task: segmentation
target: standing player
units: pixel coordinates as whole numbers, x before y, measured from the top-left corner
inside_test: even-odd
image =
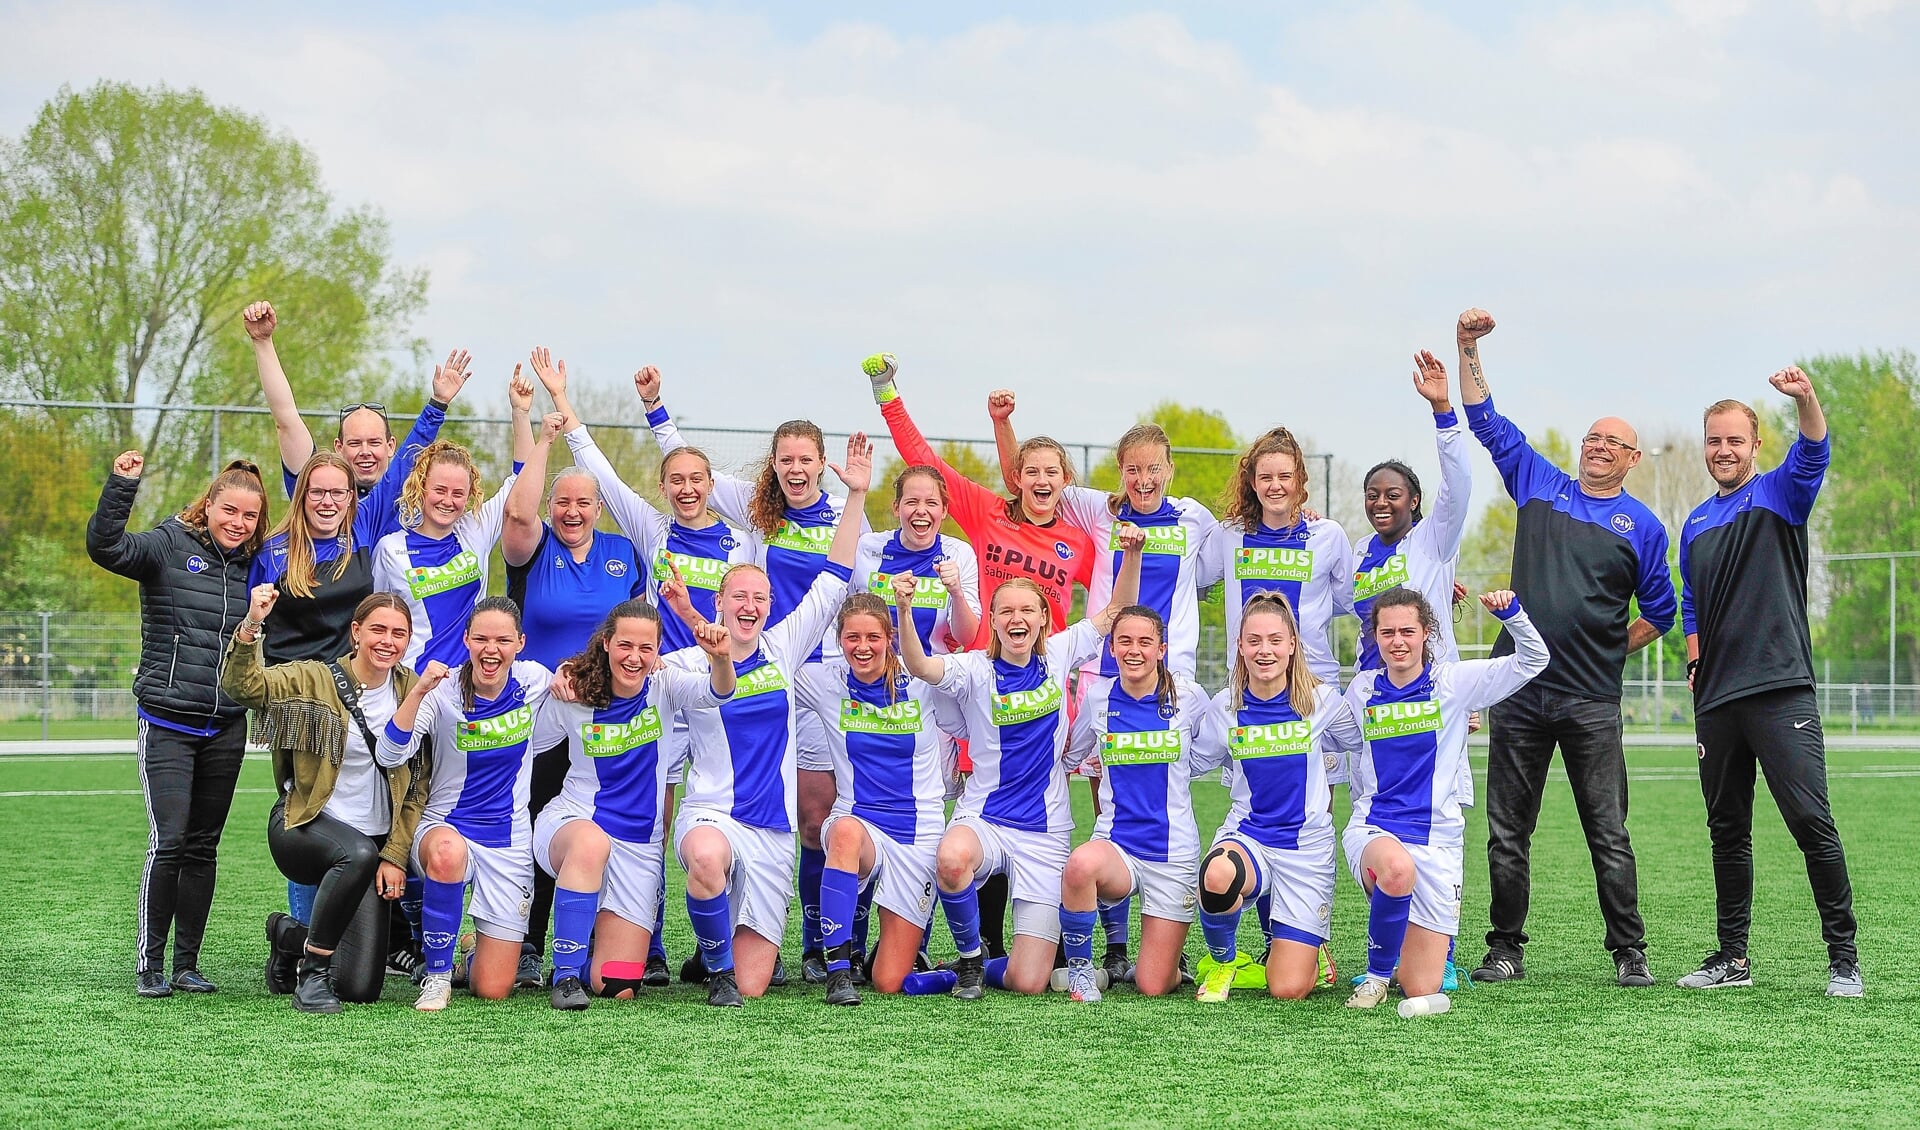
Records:
[[[1099,815],[1091,838],[1070,853],[1062,879],[1060,917],[1069,991],[1074,1001],[1095,1002],[1101,999],[1092,964],[1091,936],[1098,908],[1124,903],[1137,894],[1142,902],[1142,938],[1133,982],[1143,995],[1160,996],[1179,987],[1184,944],[1192,919],[1200,845],[1192,805],[1191,780],[1224,762],[1228,735],[1219,714],[1196,682],[1170,669],[1166,625],[1155,608],[1131,604],[1114,615],[1105,653],[1117,662],[1118,677],[1096,679],[1072,724],[1069,763],[1092,761],[1098,764]]]
[[[939,657],[926,656],[915,633],[900,633],[901,656],[908,671],[958,702],[965,721],[975,766],[939,846],[936,861],[940,900],[958,947],[956,998],[978,1000],[987,984],[1027,994],[1046,991],[1061,933],[1059,896],[1073,828],[1064,761],[1069,731],[1065,708],[1065,680],[1078,666],[1097,656],[1118,612],[1136,596],[1144,533],[1124,525],[1117,532],[1125,560],[1114,590],[1116,604],[1097,610],[1065,632],[1049,634],[1047,601],[1035,583],[1016,577],[996,588],[990,610],[992,637],[986,650]],[[987,961],[982,952],[976,882],[999,871],[1008,873],[1016,935],[1010,956]]]
[[[948,759],[936,720],[940,702],[927,684],[904,673],[895,643],[895,612],[874,592],[853,592],[839,608],[836,631],[841,656],[806,669],[797,687],[802,706],[816,715],[830,737],[839,793],[822,835],[828,847],[821,912],[828,962],[825,1001],[836,1006],[859,1004],[853,957],[864,942],[855,928],[862,901],[879,904],[883,931],[872,962],[872,982],[881,992],[899,992],[911,972],[932,910],[936,848],[943,828]],[[923,590],[915,573],[903,569],[888,578],[890,596],[897,589],[902,618],[911,624]]]
[[[496,493],[482,504],[479,492],[480,472],[468,450],[449,441],[434,441],[417,457],[402,490],[400,507],[405,528],[382,537],[374,553],[375,589],[392,592],[408,602],[414,627],[405,662],[422,671],[430,660],[454,667],[465,659],[460,635],[450,626],[464,621],[486,589],[489,557],[502,531],[505,500],[533,446],[530,418],[533,388],[516,367],[508,386],[513,418],[513,470]]]
[[[1466,754],[1468,715],[1508,696],[1547,667],[1548,651],[1511,591],[1483,594],[1481,604],[1507,624],[1516,650],[1502,658],[1456,662],[1439,658],[1440,620],[1423,594],[1400,586],[1378,595],[1369,622],[1385,668],[1359,672],[1345,694],[1361,725],[1365,744],[1352,772],[1353,812],[1342,839],[1351,874],[1370,897],[1367,970],[1346,1005],[1371,1009],[1387,998],[1389,978],[1397,975],[1408,1000],[1402,1015],[1445,1011],[1449,1004],[1441,991],[1452,940],[1458,926],[1464,823],[1454,783]]]
[[[1224,782],[1233,800],[1202,869],[1199,899],[1202,929],[1213,963],[1201,970],[1198,1001],[1225,1002],[1238,974],[1237,929],[1247,899],[1256,899],[1267,918],[1268,949],[1262,959],[1267,989],[1277,999],[1303,999],[1320,980],[1318,955],[1328,943],[1335,882],[1334,833],[1327,765],[1359,749],[1362,736],[1351,707],[1332,682],[1324,683],[1314,674],[1285,594],[1264,590],[1248,598],[1239,625],[1231,685],[1213,701],[1229,728]]]
[[[1499,706],[1493,717],[1488,772],[1488,852],[1491,894],[1488,954],[1472,975],[1477,982],[1521,980],[1530,884],[1530,845],[1556,744],[1560,750],[1593,861],[1608,948],[1621,987],[1652,986],[1638,901],[1636,865],[1627,829],[1628,791],[1619,706],[1625,657],[1661,637],[1672,625],[1676,604],[1668,567],[1666,530],[1657,516],[1623,490],[1624,479],[1640,458],[1636,433],[1624,420],[1608,417],[1596,421],[1582,440],[1578,478],[1566,474],[1529,446],[1522,432],[1493,408],[1477,344],[1495,325],[1485,311],[1470,308],[1458,321],[1462,400],[1472,431],[1488,451],[1518,509],[1512,570],[1512,587],[1534,615],[1553,658],[1544,674]],[[1495,657],[1511,652],[1515,643],[1504,631],[1492,650]],[[1638,618],[1628,611],[1637,599]]]
[[[769,454],[753,484],[723,473],[715,478],[711,496],[714,509],[726,520],[756,533],[762,542],[760,561],[773,596],[767,627],[776,627],[799,606],[814,582],[827,568],[827,556],[847,504],[822,490],[827,465],[823,432],[809,420],[792,420],[774,429]],[[820,884],[826,858],[819,839],[821,826],[836,797],[836,784],[826,736],[811,716],[803,716],[798,736],[797,820],[801,844],[799,890],[802,905],[803,977],[810,983],[824,983],[826,970],[818,914]],[[661,402],[661,374],[649,365],[635,375],[635,384],[657,443],[668,454],[687,445]],[[824,655],[818,639],[803,661],[817,664]],[[864,531],[865,517],[857,507],[852,509],[856,526]]]
[[[1752,899],[1751,827],[1756,762],[1804,858],[1830,958],[1828,996],[1859,997],[1865,993],[1857,955],[1851,888],[1844,854],[1828,801],[1823,734],[1814,686],[1807,615],[1807,522],[1830,460],[1827,422],[1807,373],[1793,365],[1771,376],[1772,385],[1795,400],[1799,435],[1779,468],[1756,474],[1755,460],[1760,444],[1756,413],[1740,401],[1722,400],[1705,410],[1705,461],[1719,491],[1693,511],[1682,533],[1680,552],[1689,683],[1695,697],[1700,776],[1706,805],[1717,901],[1719,947],[1697,971],[1679,980],[1681,988],[1712,988],[1753,984],[1746,946]]]

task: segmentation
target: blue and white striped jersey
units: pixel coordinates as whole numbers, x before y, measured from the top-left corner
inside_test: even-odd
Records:
[[[663,667],[650,675],[636,696],[615,699],[605,708],[550,699],[536,721],[532,748],[543,751],[564,740],[569,744],[569,767],[556,804],[587,816],[612,838],[639,845],[661,842],[666,824],[660,807],[672,765],[661,754],[660,744],[676,713],[711,713],[723,702],[712,692],[710,674]]]
[[[1540,635],[1516,600],[1502,617],[1515,642],[1515,653],[1495,659],[1430,663],[1405,687],[1394,687],[1383,670],[1361,671],[1349,686],[1345,695],[1363,731],[1364,747],[1352,770],[1352,822],[1388,831],[1405,843],[1459,846],[1464,826],[1456,788],[1467,756],[1468,714],[1503,700],[1545,669],[1550,656]]]
[[[1175,703],[1163,706],[1156,692],[1137,699],[1127,692],[1118,678],[1101,678],[1086,697],[1072,726],[1071,763],[1099,765],[1100,812],[1092,835],[1109,840],[1135,858],[1156,862],[1192,862],[1198,858],[1200,847],[1192,804],[1191,779],[1223,764],[1227,736],[1224,722],[1203,690],[1187,676],[1173,673]]]
[[[1302,719],[1285,693],[1262,701],[1249,692],[1236,711],[1231,687],[1216,695],[1213,702],[1228,726],[1227,755],[1221,781],[1230,791],[1230,808],[1218,834],[1234,833],[1269,847],[1291,850],[1330,844],[1334,833],[1328,773],[1347,755],[1358,751],[1363,739],[1350,705],[1333,684],[1316,687],[1311,717]]]
[[[1250,532],[1224,522],[1216,526],[1203,544],[1196,582],[1203,589],[1222,583],[1229,655],[1237,643],[1246,600],[1259,592],[1276,591],[1285,596],[1299,624],[1300,639],[1311,670],[1325,682],[1337,682],[1341,666],[1332,646],[1331,626],[1334,616],[1354,613],[1354,551],[1344,531],[1336,522],[1323,518],[1309,522],[1300,518],[1288,529],[1272,529],[1259,524]]]
[[[421,700],[412,731],[402,730],[390,719],[380,737],[383,761],[412,746],[417,734],[429,750],[429,790],[422,823],[445,822],[473,842],[492,847],[523,846],[531,844],[528,807],[534,721],[547,699],[552,673],[537,662],[515,661],[500,695],[490,700],[476,696],[472,710],[462,707],[459,668]]]
[[[941,697],[926,684],[903,673],[893,687],[859,681],[843,658],[806,666],[797,682],[802,708],[815,714],[823,727],[833,762],[838,795],[832,812],[859,816],[903,844],[936,843],[945,825],[945,793],[948,774],[947,748],[935,719],[935,705]]]
[[[969,736],[969,754],[974,767],[953,815],[976,816],[992,823],[1023,831],[1065,833],[1074,827],[1068,796],[1065,758],[1069,734],[1065,689],[1068,674],[1098,656],[1105,638],[1090,622],[1083,620],[1047,638],[1045,656],[1035,656],[1024,666],[989,657],[984,651],[944,656],[944,675],[935,689],[955,700]]]
[[[1472,478],[1465,437],[1466,431],[1455,413],[1434,414],[1441,479],[1424,516],[1392,546],[1382,544],[1376,532],[1355,541],[1353,608],[1361,623],[1357,671],[1383,666],[1371,635],[1369,617],[1373,599],[1390,588],[1405,585],[1425,595],[1438,616],[1442,636],[1437,653],[1442,660],[1458,659],[1450,614],[1456,563],[1468,516]]]
[[[1136,512],[1129,502],[1122,501],[1117,517],[1109,508],[1107,492],[1069,485],[1062,494],[1058,512],[1064,520],[1087,534],[1099,558],[1094,564],[1085,607],[1095,610],[1107,607],[1123,555],[1113,540],[1113,527],[1120,522],[1133,523],[1145,531],[1138,603],[1155,609],[1167,624],[1169,669],[1191,677],[1195,673],[1199,632],[1198,593],[1196,570],[1201,546],[1218,522],[1205,506],[1190,498],[1164,498],[1159,508],[1149,515]],[[1115,678],[1119,670],[1103,645],[1097,666],[1089,668],[1089,674]]]
[[[518,476],[510,473],[499,490],[476,511],[462,515],[446,537],[433,539],[407,528],[382,536],[373,553],[373,589],[394,593],[407,602],[412,616],[412,633],[403,661],[417,672],[433,659],[453,668],[467,659],[463,638],[467,615],[486,592],[489,560],[501,534],[506,498]]]
[[[843,603],[850,570],[827,561],[796,608],[773,628],[763,631],[757,653],[734,664],[738,682],[732,698],[717,710],[688,713],[691,760],[686,779],[685,805],[725,812],[740,823],[777,832],[791,832],[796,828],[797,708],[793,682]],[[684,649],[667,657],[666,664],[687,671],[705,671],[708,657],[698,649]]]
[[[850,592],[873,592],[885,601],[898,626],[891,577],[905,571],[917,578],[912,620],[927,655],[944,655],[964,648],[969,641],[952,639],[947,629],[952,600],[964,600],[978,615],[980,611],[977,558],[971,546],[959,539],[940,534],[926,550],[913,550],[902,544],[899,530],[862,535],[856,555]],[[951,559],[959,569],[962,592],[950,594],[938,576],[934,565],[942,559]]]

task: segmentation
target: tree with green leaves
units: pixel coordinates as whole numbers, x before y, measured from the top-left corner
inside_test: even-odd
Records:
[[[173,403],[261,403],[240,315],[250,297],[271,293],[304,329],[287,350],[304,398],[321,404],[374,394],[393,379],[385,358],[397,347],[422,350],[405,336],[408,324],[425,302],[425,274],[393,265],[387,224],[373,209],[336,207],[310,151],[260,118],[211,103],[201,92],[103,82],[81,92],[62,87],[20,138],[0,140],[0,392],[17,397],[139,405],[142,409],[97,413],[61,422],[62,441],[97,478],[117,451],[142,449],[155,481],[143,490],[143,509],[165,514],[205,483],[217,455],[238,450],[266,457],[273,449],[265,418],[224,419],[219,452],[206,416],[167,411]],[[91,497],[79,491],[68,508],[48,518],[40,533],[76,550]],[[52,427],[49,414],[14,412],[13,427]],[[0,578],[14,574],[10,541],[0,541]],[[45,562],[50,548],[37,545],[31,560]]]

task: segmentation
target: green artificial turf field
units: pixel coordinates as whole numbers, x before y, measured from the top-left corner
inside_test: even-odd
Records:
[[[1920,1122],[1920,998],[1913,975],[1920,953],[1905,921],[1920,899],[1913,863],[1920,753],[1833,753],[1833,800],[1853,870],[1867,1000],[1825,999],[1826,959],[1800,859],[1766,798],[1758,800],[1753,990],[1615,989],[1585,851],[1564,778],[1555,771],[1536,842],[1527,980],[1459,993],[1452,1014],[1420,1021],[1343,1009],[1344,989],[1286,1005],[1244,990],[1223,1007],[1116,991],[1096,1006],[992,994],[984,1002],[869,997],[859,1009],[828,1009],[816,988],[796,985],[733,1012],[706,1008],[702,991],[677,985],[634,1002],[597,1001],[584,1015],[551,1012],[543,991],[492,1004],[461,996],[437,1017],[411,1012],[412,987],[392,978],[384,1001],[329,1018],[300,1016],[261,986],[262,918],[285,897],[264,845],[265,762],[249,760],[222,852],[220,884],[201,968],[223,988],[216,996],[143,1001],[132,994],[135,890],[147,832],[130,757],[0,758],[0,1124],[339,1125],[1111,1125],[1538,1126],[1542,1125],[1877,1126]],[[1632,824],[1654,972],[1665,987],[1713,947],[1713,906],[1702,808],[1691,749],[1635,750]],[[1480,957],[1486,902],[1483,824],[1469,825],[1462,957]],[[1363,963],[1365,904],[1341,867],[1334,951],[1344,970]],[[672,863],[667,940],[677,962],[691,944]],[[1195,784],[1203,838],[1225,813],[1225,791],[1209,780]],[[934,950],[952,949],[939,922]],[[1250,916],[1242,943],[1258,946]],[[1187,951],[1204,953],[1196,927]]]

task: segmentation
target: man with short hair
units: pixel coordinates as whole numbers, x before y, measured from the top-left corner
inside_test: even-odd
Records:
[[[1655,641],[1672,626],[1676,603],[1667,561],[1667,531],[1650,509],[1623,491],[1624,479],[1640,457],[1636,432],[1622,419],[1596,420],[1581,443],[1577,477],[1566,474],[1528,445],[1520,430],[1494,410],[1479,356],[1479,339],[1493,329],[1493,319],[1483,310],[1469,309],[1457,322],[1463,406],[1470,428],[1488,450],[1518,508],[1511,585],[1547,643],[1551,658],[1545,672],[1489,712],[1490,742],[1486,807],[1491,898],[1487,956],[1471,976],[1482,983],[1523,979],[1524,926],[1530,897],[1530,846],[1555,748],[1559,748],[1592,858],[1605,930],[1604,945],[1613,955],[1618,986],[1652,986],[1638,901],[1636,864],[1626,826],[1629,796],[1619,708],[1625,656]],[[1503,630],[1492,651],[1497,656],[1513,651],[1512,638]],[[1639,617],[1630,615],[1630,602],[1638,599]]]
[[[1769,379],[1796,403],[1799,435],[1776,470],[1756,474],[1756,457],[1761,444],[1755,410],[1736,399],[1718,401],[1704,412],[1705,463],[1719,490],[1692,512],[1681,534],[1682,612],[1716,893],[1718,950],[1678,983],[1683,988],[1749,987],[1753,982],[1747,947],[1752,901],[1751,835],[1756,764],[1802,853],[1829,952],[1828,996],[1863,997],[1848,871],[1829,803],[1821,722],[1815,691],[1807,613],[1808,519],[1830,461],[1827,424],[1809,377],[1791,365]]]

